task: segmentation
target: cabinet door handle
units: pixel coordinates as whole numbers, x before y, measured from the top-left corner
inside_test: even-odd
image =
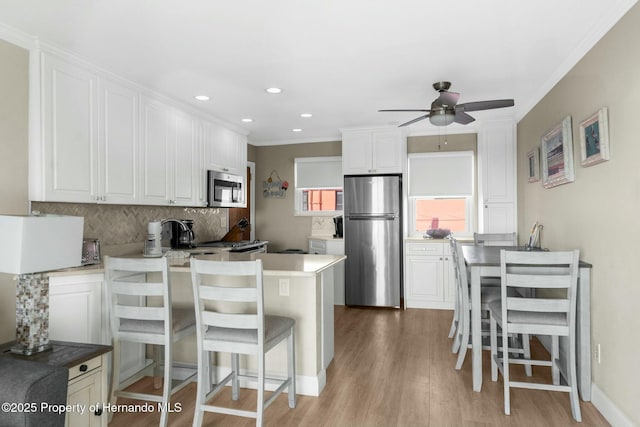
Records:
[[[99,416],[101,416],[103,412],[103,410],[101,406],[99,407],[95,410],[94,415]]]
[[[86,364],[82,364],[81,366],[80,364],[79,370],[82,372],[86,372],[88,370],[88,366]]]

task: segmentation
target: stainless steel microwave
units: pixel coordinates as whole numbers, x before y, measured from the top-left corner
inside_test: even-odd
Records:
[[[208,207],[246,207],[245,200],[245,194],[244,177],[240,176],[211,170],[207,171],[208,193]]]

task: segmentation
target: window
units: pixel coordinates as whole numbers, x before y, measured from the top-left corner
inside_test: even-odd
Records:
[[[312,158],[295,158],[295,215],[333,216],[343,211],[343,189],[342,162],[341,157],[316,157]]]
[[[327,190],[302,190],[302,199],[303,211],[339,211],[343,210],[342,199],[343,201],[343,193],[342,189],[331,189]]]
[[[415,198],[415,225],[414,229],[417,231],[424,231],[434,228],[444,228],[449,229],[453,232],[467,232],[467,197],[461,197],[459,198]]]
[[[473,225],[473,215],[474,163],[473,152],[469,151],[462,152],[430,153],[409,154],[409,160],[408,177],[409,181],[409,219],[411,228],[410,235],[423,235],[426,230],[433,228],[446,228],[459,234],[471,233]]]

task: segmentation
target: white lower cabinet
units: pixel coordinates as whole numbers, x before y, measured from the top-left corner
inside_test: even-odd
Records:
[[[95,408],[96,403],[103,404],[108,398],[107,394],[108,386],[102,382],[107,381],[106,370],[107,357],[103,355],[82,363],[79,367],[74,367],[70,369],[67,397],[67,404],[77,408],[82,407],[86,411],[75,410],[67,412],[65,419],[65,427],[80,427],[107,426],[108,414],[103,411],[102,408]]]
[[[95,344],[111,345],[111,338],[106,295],[104,287],[104,278],[102,273],[95,274],[81,274],[50,277],[49,303],[50,307],[49,320],[49,336],[51,340]],[[135,343],[123,342],[121,348],[122,353],[121,370],[121,378],[126,378],[144,367],[146,362],[144,345]],[[144,304],[144,301],[135,300],[131,304]]]
[[[450,254],[450,245],[448,241],[439,241],[427,242],[407,240],[405,244],[405,300],[407,308],[419,308],[452,309],[455,296],[455,289],[452,258]]]
[[[106,344],[107,337],[106,330],[109,324],[104,322],[106,315],[106,309],[103,313],[102,299],[103,287],[103,274],[56,276],[50,277],[49,303],[50,307],[49,318],[49,335],[51,340],[87,343],[92,344]]]

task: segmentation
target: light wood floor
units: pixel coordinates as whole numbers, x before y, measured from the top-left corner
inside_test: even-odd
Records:
[[[473,393],[470,352],[461,371],[454,370],[455,356],[450,351],[451,342],[447,337],[452,311],[410,309],[403,311],[380,309],[348,308],[337,306],[335,312],[335,357],[327,372],[327,385],[319,397],[298,396],[297,408],[288,409],[286,393],[280,396],[265,412],[265,426],[535,426],[605,426],[609,425],[590,402],[581,402],[583,423],[575,423],[572,419],[568,395],[564,393],[518,389],[511,390],[511,416],[504,415],[502,380],[491,382],[488,351],[483,356],[484,379],[482,393]],[[191,384],[173,397],[172,404],[181,404],[181,412],[169,415],[169,426],[192,426],[196,384]],[[114,415],[111,427],[145,427],[158,424],[159,414],[119,413]],[[204,426],[255,426],[255,420],[217,414],[205,414]],[[212,399],[215,403],[250,409],[255,408],[255,391],[243,389],[239,402],[231,402],[229,389]],[[152,391],[152,379],[146,378],[131,387]],[[548,368],[534,368],[534,376],[550,377]],[[539,354],[545,350],[534,340],[532,351]],[[513,376],[524,375],[523,367],[515,367]],[[118,403],[136,403],[120,398]]]

